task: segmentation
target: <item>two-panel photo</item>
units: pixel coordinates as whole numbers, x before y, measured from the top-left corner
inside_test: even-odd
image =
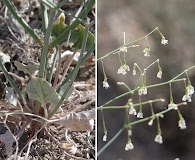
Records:
[[[193,0],[183,1],[153,0],[138,1],[134,0],[13,0],[0,0],[0,160],[195,160],[195,100],[194,96],[195,78],[195,5]]]

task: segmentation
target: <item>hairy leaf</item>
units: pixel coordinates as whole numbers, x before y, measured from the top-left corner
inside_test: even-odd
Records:
[[[19,70],[24,72],[25,73],[30,75],[30,77],[33,73],[34,75],[34,72],[38,70],[38,67],[36,65],[32,64],[30,64],[26,65],[21,63],[22,62],[16,61],[15,60],[14,64],[17,68]]]
[[[26,92],[27,92],[30,99],[36,100],[40,102],[41,103],[45,104],[50,103],[56,105],[60,99],[60,97],[56,92],[52,86],[45,80],[43,78],[35,77],[37,78],[32,78],[28,84],[27,87]]]

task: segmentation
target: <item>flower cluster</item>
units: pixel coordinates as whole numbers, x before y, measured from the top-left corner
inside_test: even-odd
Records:
[[[106,141],[107,139],[107,135],[106,133],[103,137],[103,141]]]
[[[121,68],[119,68],[117,73],[119,74],[126,75],[128,70],[129,72],[130,70],[130,69],[128,65],[124,64],[119,67]]]
[[[157,74],[157,78],[161,79],[162,77],[162,70],[159,70]]]
[[[156,142],[160,144],[164,143],[163,142],[161,134],[157,134],[155,138],[155,142]]]
[[[148,123],[149,126],[152,126],[154,119],[153,117]]]
[[[168,40],[165,40],[167,39],[163,36],[162,35],[161,44],[165,45],[168,44]]]
[[[107,79],[103,79],[105,80],[102,82],[104,88],[107,89],[110,87],[107,81]]]
[[[150,47],[148,46],[143,50],[144,54],[145,57],[149,57],[150,55]]]
[[[194,93],[194,87],[192,85],[188,85],[186,88],[186,92],[182,99],[184,101],[186,101],[191,102],[191,100],[192,102],[191,97]]]
[[[120,48],[121,53],[122,52],[126,52],[127,54],[127,48],[128,47],[124,46]]]
[[[132,115],[137,115],[137,113],[134,107],[133,108],[133,103],[131,102],[129,102],[130,109],[129,110],[129,114]]]
[[[142,94],[145,95],[147,94],[147,88],[145,87],[141,87],[138,91],[138,95],[140,95],[141,97]]]
[[[134,148],[134,147],[131,141],[130,141],[126,144],[125,149],[126,151],[131,150]]]
[[[178,123],[178,127],[179,125],[180,129],[186,129],[187,128],[186,123],[184,118],[180,118],[179,122]]]
[[[139,111],[137,115],[137,118],[143,118],[143,112],[141,111]]]
[[[169,110],[170,109],[174,109],[177,110],[178,109],[178,105],[172,102],[169,104],[168,105]]]

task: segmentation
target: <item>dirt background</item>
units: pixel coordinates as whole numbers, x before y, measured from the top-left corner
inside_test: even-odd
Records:
[[[195,2],[191,0],[184,1],[180,0],[166,0],[162,1],[158,0],[147,0],[143,1],[129,0],[123,0],[119,1],[115,0],[110,1],[106,0],[98,0],[97,4],[98,16],[97,30],[98,36],[98,58],[117,48],[123,44],[123,32],[126,32],[126,42],[128,42],[144,36],[156,27],[162,32],[169,41],[168,45],[164,46],[160,44],[161,38],[157,32],[148,38],[151,49],[151,56],[147,58],[143,56],[143,50],[147,44],[144,40],[139,43],[140,47],[133,49],[128,49],[127,58],[127,63],[130,67],[132,72],[133,63],[136,62],[143,68],[147,66],[158,58],[163,71],[163,78],[160,80],[156,77],[157,67],[152,67],[147,74],[147,84],[154,84],[169,80],[187,68],[195,64],[195,44]],[[180,110],[186,121],[187,125],[187,130],[180,130],[177,125],[178,119],[177,113],[173,111],[165,115],[161,122],[162,135],[164,143],[160,145],[154,142],[155,135],[157,134],[155,125],[149,127],[146,123],[137,125],[133,129],[132,141],[135,148],[131,151],[125,151],[126,137],[126,133],[122,134],[104,153],[97,158],[100,160],[105,160],[109,159],[116,160],[172,160],[176,158],[180,158],[180,160],[193,160],[195,157],[194,147],[195,149],[195,131],[194,127],[195,121],[195,99],[193,95],[192,102],[185,106]],[[136,81],[136,77],[129,73],[125,76],[118,76],[117,71],[119,66],[118,55],[107,58],[104,62],[106,73],[108,77],[108,81],[111,86],[108,90],[102,88],[103,77],[102,72],[101,63],[98,63],[98,106],[119,95],[125,91],[116,85],[116,81],[125,81],[130,87],[135,85]],[[117,111],[110,110],[104,112],[108,133],[108,142],[122,126],[124,122],[124,110]],[[166,98],[166,103],[158,103],[153,106],[157,111],[161,111],[166,107],[169,102],[169,86],[165,86],[149,90],[146,99],[157,98]],[[173,90],[173,95],[175,103],[179,103],[184,93],[184,83],[177,83],[172,86]],[[107,143],[102,141],[103,133],[102,120],[100,114],[98,114],[98,151]],[[188,74],[190,78],[192,85],[195,86],[195,70],[191,70]],[[124,105],[129,97],[127,97],[122,100],[115,103],[115,105]],[[149,115],[149,106],[143,106],[145,115]]]
[[[28,124],[26,121],[20,119],[21,115],[13,116],[11,120],[10,116],[4,124],[5,118],[2,113],[12,113],[17,112],[17,108],[9,105],[5,99],[5,88],[10,86],[3,73],[0,70],[0,136],[6,135],[7,127],[11,130],[13,135],[18,138],[18,148],[21,153],[21,159],[45,160],[64,159],[68,160],[71,159],[95,159],[95,129],[89,132],[83,131],[74,132],[67,129],[66,127],[54,124],[50,124],[41,131],[29,149],[29,154],[26,159],[24,156],[27,152],[27,148],[25,146],[30,140],[34,132],[33,133],[28,125],[22,128],[23,124]],[[40,60],[41,50],[42,49],[23,29],[12,16],[8,10],[6,15],[6,10],[2,0],[0,0],[0,51],[10,56],[10,62],[5,64],[6,69],[28,82],[30,78],[28,75],[18,70],[14,64],[15,61],[19,61],[26,65],[31,63],[34,64],[39,64]],[[82,97],[81,99],[78,97],[64,105],[63,111],[67,111],[67,109],[73,109],[85,104],[95,97],[95,67],[94,56],[92,55],[87,61],[87,66],[85,62],[81,67],[74,83],[79,92]],[[41,30],[42,24],[39,1],[37,0],[33,0],[29,1],[29,6],[23,10],[22,5],[25,0],[14,0],[13,2],[19,13],[25,20],[43,40],[44,36]],[[71,15],[75,15],[81,4],[80,1],[72,1],[61,8]],[[16,145],[14,144],[9,153],[10,154],[5,154],[5,144],[2,140],[2,136],[0,142],[0,160],[9,159],[14,159],[10,158],[15,152]],[[67,156],[67,149],[66,142],[69,140],[77,145],[77,152]],[[94,101],[82,109],[86,111],[96,107]],[[93,8],[89,14],[90,21],[95,21],[95,15],[94,17],[95,8]],[[12,78],[21,90],[26,84],[22,85],[18,79]],[[73,60],[69,69],[68,74],[74,68],[78,61]],[[62,52],[69,50],[72,51],[72,47],[63,46]],[[90,28],[90,31],[94,33],[95,29],[95,25]],[[66,17],[67,23],[70,23],[71,17]],[[17,136],[15,135],[22,130],[21,135]],[[61,72],[65,67],[61,64]],[[58,14],[55,19],[57,20]]]

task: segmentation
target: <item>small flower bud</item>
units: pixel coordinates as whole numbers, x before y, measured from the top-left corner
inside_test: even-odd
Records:
[[[181,118],[178,123],[178,126],[181,128],[179,129],[183,129],[182,130],[187,128],[185,121],[185,119],[183,118]]]
[[[110,87],[107,81],[107,79],[106,79],[101,83],[103,84],[103,88],[108,89]]]
[[[161,40],[161,44],[165,45],[168,44],[168,40],[165,40],[167,39],[163,36]]]
[[[160,144],[164,143],[163,142],[162,137],[159,133],[157,136],[156,134],[155,141],[156,142]]]
[[[107,135],[106,133],[103,137],[103,141],[107,141]]]
[[[128,142],[125,147],[125,149],[126,151],[131,150],[134,148],[133,144],[130,142]]]

